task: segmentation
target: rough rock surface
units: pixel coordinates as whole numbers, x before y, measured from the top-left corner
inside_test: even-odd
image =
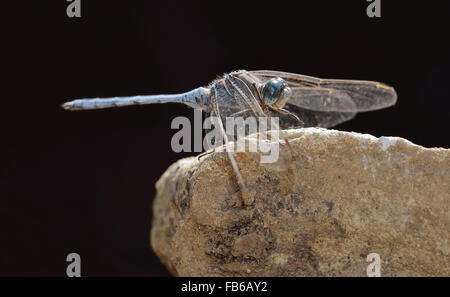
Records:
[[[157,183],[157,195],[153,207],[154,216],[151,233],[151,246],[172,274],[180,276],[366,276],[368,253],[378,253],[381,257],[381,276],[450,276],[449,238],[450,154],[448,149],[421,147],[401,138],[387,137],[376,138],[369,135],[322,129],[309,128],[288,131],[290,148],[277,166],[261,165],[252,153],[236,153],[235,155],[250,194],[243,199],[225,152],[213,153],[203,157],[182,159],[170,166]]]

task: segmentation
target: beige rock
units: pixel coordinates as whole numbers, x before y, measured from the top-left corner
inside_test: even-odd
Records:
[[[235,155],[250,194],[242,198],[227,156],[224,152],[213,153],[199,159],[195,157],[180,160],[169,168],[156,184],[157,195],[152,208],[154,214],[151,233],[151,246],[172,274],[180,276],[366,276],[368,254],[377,253],[381,257],[381,276],[450,276],[449,238],[450,154],[448,149],[421,147],[401,138],[387,137],[376,138],[368,135],[313,128],[287,131],[291,149],[284,148],[281,160],[277,166],[260,164],[254,153],[236,153]]]

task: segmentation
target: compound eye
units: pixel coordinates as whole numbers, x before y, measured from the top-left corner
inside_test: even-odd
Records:
[[[286,81],[281,78],[277,77],[279,78],[274,78],[266,82],[266,83],[263,89],[263,101],[267,104],[271,105],[278,101],[280,97],[283,97],[288,94],[284,94],[286,89],[289,93],[289,88],[287,88],[287,84]]]

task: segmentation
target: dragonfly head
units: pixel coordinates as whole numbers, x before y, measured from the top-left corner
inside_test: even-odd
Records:
[[[264,84],[262,92],[263,97],[262,99],[265,103],[274,107],[278,109],[283,107],[289,99],[291,94],[291,90],[287,83],[284,79],[278,77],[269,80]]]

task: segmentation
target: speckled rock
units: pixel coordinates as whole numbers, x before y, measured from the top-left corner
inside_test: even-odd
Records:
[[[154,201],[151,240],[152,248],[173,275],[184,276],[366,276],[368,254],[377,253],[381,257],[381,276],[450,276],[449,238],[450,156],[448,149],[420,147],[402,138],[386,137],[376,138],[369,135],[314,128],[286,131],[291,148],[282,147],[282,157],[277,164],[261,164],[254,153],[236,153],[235,156],[250,194],[242,198],[226,154],[222,152],[213,153],[203,157],[182,159],[170,166],[157,183],[157,195]]]

